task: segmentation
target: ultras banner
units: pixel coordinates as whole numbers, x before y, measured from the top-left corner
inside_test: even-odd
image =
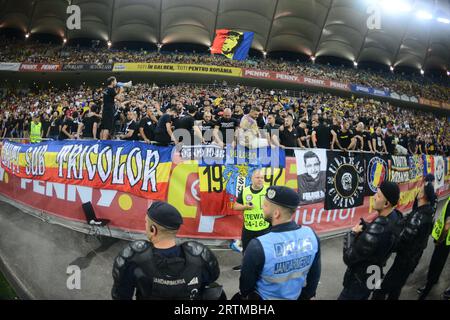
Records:
[[[251,184],[251,178],[254,171],[262,168],[265,179],[265,185],[284,185],[283,173],[283,169],[285,165],[285,153],[283,149],[267,147],[256,149],[248,149],[238,145],[237,149],[229,146],[225,149],[218,148],[213,146],[206,146],[191,149],[194,154],[187,154],[189,149],[185,150],[184,158],[194,158],[198,161],[199,169],[200,204],[203,215],[239,215],[241,212],[233,210],[232,206],[239,194],[243,189]]]
[[[172,147],[157,147],[139,142],[107,141],[74,141],[70,142],[58,141],[52,141],[35,144],[21,144],[6,142],[3,146],[1,152],[1,165],[7,172],[22,178],[30,178],[52,182],[86,186],[95,188],[112,189],[135,194],[142,198],[164,200],[166,196],[171,164]]]
[[[114,190],[108,185],[101,187],[94,187],[77,184],[73,179],[56,182],[40,180],[38,176],[29,178],[22,178],[11,173],[17,168],[10,169],[0,166],[0,194],[10,199],[15,203],[19,203],[35,210],[40,213],[44,212],[51,217],[56,217],[85,224],[85,218],[81,204],[91,200],[97,217],[111,220],[110,227],[123,233],[126,239],[129,231],[143,233],[145,229],[145,213],[153,200],[125,191]],[[176,207],[183,216],[184,222],[178,234],[181,238],[236,239],[241,236],[242,224],[242,215],[202,214],[199,181],[199,162],[195,160],[183,160],[175,153],[169,168],[168,188],[164,200]],[[373,197],[366,196],[362,205],[355,208],[326,210],[323,202],[300,206],[292,218],[298,223],[310,226],[319,234],[333,234],[347,230],[359,222],[360,217],[369,222],[375,215],[373,208]],[[282,184],[298,191],[298,171],[295,157],[286,157],[284,169],[271,174],[272,168],[264,168],[266,184]],[[422,179],[419,174],[415,179],[399,184],[401,193],[398,209],[404,212],[410,209],[422,183]],[[445,158],[446,171],[444,187],[437,191],[440,198],[450,195],[449,183],[450,177],[449,158]],[[421,171],[420,156],[415,158],[416,171]],[[116,142],[122,144],[133,144],[128,142]],[[13,158],[5,159],[15,163]],[[74,142],[64,142],[69,145]],[[196,157],[204,151],[199,151]],[[163,167],[168,165],[162,162]]]
[[[361,206],[364,201],[364,157],[360,154],[345,155],[339,152],[329,151],[327,152],[328,162],[326,186],[325,209],[336,209],[351,208]]]

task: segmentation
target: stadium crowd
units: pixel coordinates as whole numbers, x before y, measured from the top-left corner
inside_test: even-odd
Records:
[[[64,64],[85,63],[106,63],[129,62],[205,64],[212,65],[242,67],[283,72],[295,75],[299,75],[345,82],[380,89],[389,89],[397,93],[439,101],[450,101],[450,94],[448,79],[431,78],[427,76],[409,75],[402,73],[339,67],[329,65],[289,61],[273,59],[249,59],[245,61],[235,61],[218,55],[200,54],[158,53],[154,51],[101,48],[97,46],[88,47],[51,45],[42,43],[13,40],[8,38],[0,37],[0,62],[45,63],[60,63]]]
[[[388,103],[364,98],[344,98],[322,93],[299,92],[295,97],[288,97],[286,93],[273,90],[267,91],[247,87],[178,85],[159,87],[147,84],[136,84],[118,95],[115,102],[113,139],[142,140],[149,143],[167,144],[180,142],[180,138],[174,135],[173,129],[185,129],[192,133],[196,143],[212,143],[223,145],[227,129],[235,129],[234,142],[243,144],[253,141],[262,140],[267,144],[287,147],[287,154],[292,153],[291,147],[354,150],[395,154],[440,154],[450,156],[450,129],[447,117],[438,117],[432,113],[396,107]],[[99,139],[102,126],[104,89],[81,86],[76,88],[58,89],[41,89],[33,91],[8,91],[0,101],[0,125],[2,138],[27,138],[30,134],[30,125],[34,118],[39,118],[42,124],[42,137],[52,139]]]

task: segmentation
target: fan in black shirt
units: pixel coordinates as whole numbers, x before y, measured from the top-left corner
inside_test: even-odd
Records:
[[[185,129],[174,132],[179,141],[184,143],[186,145],[192,145],[201,144],[202,138],[200,129],[195,124],[195,119],[196,109],[193,105],[189,105],[185,107],[188,112],[188,114],[183,117],[179,119],[176,129]]]
[[[372,136],[372,143],[374,151],[380,153],[386,153],[387,151],[386,146],[382,132],[382,131],[381,127],[377,127],[375,132]]]
[[[298,134],[298,139],[299,139],[298,143],[300,147],[305,148],[310,148],[310,136],[308,131],[307,124],[306,122],[302,120],[300,123],[300,127],[297,128]]]
[[[48,134],[47,136],[52,139],[56,140],[58,139],[62,123],[62,121],[58,114],[58,112],[54,112],[50,120],[50,126],[48,130]]]
[[[155,141],[160,145],[168,145],[173,142],[174,143],[178,143],[173,133],[172,127],[174,118],[177,113],[177,110],[174,106],[173,108],[167,109],[165,114],[160,117],[156,126],[155,131]]]
[[[291,116],[287,116],[285,120],[285,125],[281,127],[280,128],[280,144],[285,147],[292,148],[298,147],[298,134],[297,130],[293,127],[293,120]],[[294,150],[288,149],[290,150],[286,150],[286,156],[293,156],[294,154]]]
[[[107,79],[107,87],[104,91],[103,96],[103,107],[101,127],[102,127],[101,134],[100,136],[101,140],[105,140],[109,139],[111,133],[113,133],[114,129],[115,101],[116,95],[120,94],[123,90],[123,88],[117,88],[117,81],[115,77],[111,77]]]
[[[338,147],[342,150],[353,150],[354,146],[356,145],[356,141],[353,136],[353,132],[350,129],[350,122],[348,121],[344,121],[343,126],[343,128],[337,132],[337,141]]]
[[[215,142],[223,147],[225,144],[234,144],[236,135],[236,130],[239,126],[238,119],[232,118],[232,114],[231,109],[227,108],[223,111],[223,116],[216,122],[215,127],[214,134]],[[219,134],[220,131],[220,136]]]
[[[356,128],[354,134],[355,144],[355,148],[353,149],[360,151],[364,150],[365,146],[366,143],[365,138],[364,124],[363,122],[359,122],[356,126]]]
[[[80,124],[79,132],[80,134],[82,130],[82,137],[88,139],[97,139],[98,137],[98,133],[99,133],[98,129],[100,121],[100,117],[95,113],[96,109],[91,109],[91,111],[86,114],[85,115],[81,123]]]
[[[143,139],[145,143],[150,143],[150,142],[155,140],[155,130],[157,122],[158,122],[155,116],[154,112],[155,112],[153,108],[151,107],[147,107],[146,112],[146,117],[142,118],[139,124],[139,131],[141,139]]]
[[[48,114],[44,113],[42,117],[41,124],[42,122],[42,130],[41,128],[42,134],[42,138],[47,138],[48,128],[49,130],[50,124],[49,118]],[[23,127],[23,124],[22,125]]]
[[[266,138],[270,145],[278,146],[280,145],[279,136],[279,132],[280,126],[276,123],[274,114],[269,114],[267,118],[268,122],[265,126],[264,128],[266,131]]]
[[[330,148],[330,134],[331,136],[330,128],[324,124],[324,120],[323,118],[319,118],[319,120],[313,120],[312,123],[312,127],[313,127],[312,131],[311,138],[313,145],[314,148],[321,148],[326,149]]]
[[[125,127],[125,133],[120,135],[119,136],[118,138],[122,140],[129,140],[127,141],[135,140],[139,140],[139,138],[138,133],[139,135],[138,125],[136,122],[136,113],[133,111],[128,111],[127,114],[127,120],[128,120]]]
[[[212,114],[206,111],[203,115],[203,119],[200,126],[201,131],[203,139],[203,143],[208,144],[210,144],[213,140],[213,131],[215,126],[215,122],[212,119]]]
[[[72,116],[72,115],[69,110],[67,113],[66,111],[66,117],[62,125],[61,132],[60,130],[59,136],[59,140],[72,139],[76,138],[75,137],[72,131],[72,130],[74,126],[74,122]],[[79,115],[76,113],[77,114],[73,113],[77,116]]]
[[[391,129],[389,129],[386,131],[386,135],[384,140],[387,152],[392,155],[394,154],[395,146],[393,133]]]

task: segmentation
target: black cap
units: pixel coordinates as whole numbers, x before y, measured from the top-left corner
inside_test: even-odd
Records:
[[[292,189],[284,186],[272,186],[267,189],[266,198],[271,202],[280,206],[293,209],[297,208],[299,204],[300,200],[298,193]]]
[[[427,174],[424,179],[426,182],[431,182],[435,181],[435,177],[434,175],[430,173],[431,174]]]
[[[154,201],[148,210],[147,213],[148,218],[152,220],[161,226],[167,229],[174,230],[178,230],[183,223],[183,220],[181,215],[177,209],[171,205],[165,202],[159,201]]]
[[[390,202],[392,206],[396,206],[399,200],[400,196],[400,190],[397,184],[393,182],[389,181],[384,181],[380,184],[379,188],[383,194],[386,199]]]

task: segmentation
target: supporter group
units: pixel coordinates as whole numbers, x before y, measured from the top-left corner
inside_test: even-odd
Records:
[[[221,145],[225,143],[226,129],[235,129],[237,141],[240,132],[251,141],[255,138],[266,140],[267,144],[287,147],[287,155],[294,154],[289,148],[320,148],[364,151],[394,154],[412,154],[449,155],[449,125],[446,117],[423,111],[416,111],[373,99],[352,97],[345,98],[326,93],[294,92],[274,90],[264,90],[241,86],[213,85],[205,86],[185,84],[159,87],[154,84],[135,84],[122,92],[114,116],[114,128],[111,138],[125,140],[138,140],[158,144],[179,143],[182,138],[171,139],[166,123],[170,123],[172,129],[187,129],[200,138],[189,143],[213,143]],[[354,83],[377,88],[388,88],[402,94],[448,102],[450,92],[444,83],[426,77],[374,72],[316,64],[265,59],[259,60],[235,61],[211,55],[160,53],[153,52],[70,47],[1,39],[0,62],[64,63],[164,62],[234,66],[277,71]],[[0,92],[3,96],[0,102],[0,121],[2,138],[28,138],[33,118],[38,118],[42,124],[42,138],[59,140],[70,139],[101,139],[103,95],[105,87],[100,84],[95,87],[85,85],[77,87],[29,89],[10,89]]]

